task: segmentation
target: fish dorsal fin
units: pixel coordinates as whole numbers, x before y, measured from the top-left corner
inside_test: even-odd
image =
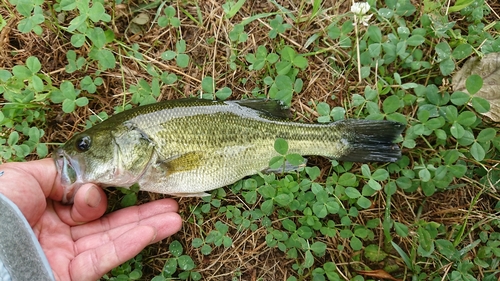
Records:
[[[289,108],[283,104],[284,103],[278,100],[262,99],[248,99],[244,100],[237,100],[231,101],[241,106],[247,107],[258,111],[267,116],[277,118],[290,119],[292,116]]]

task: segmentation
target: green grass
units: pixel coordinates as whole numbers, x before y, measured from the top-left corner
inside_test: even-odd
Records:
[[[104,280],[371,280],[396,278],[406,280],[498,280],[500,255],[500,164],[499,125],[482,114],[495,109],[493,101],[481,93],[493,79],[487,75],[464,75],[464,85],[460,86],[452,79],[470,57],[483,57],[500,52],[500,5],[481,0],[461,0],[454,2],[395,0],[369,1],[371,8],[364,17],[350,12],[351,1],[228,1],[219,3],[200,1],[163,2],[159,1],[36,1],[2,0],[0,8],[0,34],[9,41],[0,41],[0,126],[0,155],[3,161],[19,161],[47,156],[53,144],[63,142],[71,135],[111,115],[136,106],[163,100],[190,96],[211,99],[269,98],[281,100],[291,106],[295,119],[305,122],[330,122],[346,118],[387,119],[407,124],[407,129],[398,141],[404,156],[397,163],[361,164],[311,158],[307,167],[290,174],[259,174],[213,192],[210,198],[180,199],[181,214],[185,220],[183,230],[172,238],[149,247],[140,255],[109,273]],[[135,190],[111,194],[111,210],[160,196],[146,195]],[[270,161],[272,166],[280,167],[284,160],[300,163],[302,159],[288,152],[286,142],[278,139],[275,148],[282,155]]]

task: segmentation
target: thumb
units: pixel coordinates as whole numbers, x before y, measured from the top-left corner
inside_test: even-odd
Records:
[[[71,205],[63,205],[59,203],[56,203],[56,210],[60,218],[69,225],[76,225],[98,219],[104,214],[107,208],[107,199],[106,195],[102,189],[96,185],[88,183],[80,187],[75,196],[74,203]]]

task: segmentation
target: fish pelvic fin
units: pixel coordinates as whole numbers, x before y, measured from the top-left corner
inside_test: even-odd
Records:
[[[287,161],[285,161],[284,166],[285,167],[281,166],[277,168],[268,168],[263,170],[262,172],[265,174],[275,173],[290,172],[297,171],[301,168],[306,167],[307,163],[307,159],[305,157],[304,159],[304,163],[303,163],[299,165],[294,165],[290,163]]]
[[[394,162],[400,159],[401,155],[401,151],[398,145],[393,143],[396,138],[400,135],[405,128],[405,125],[401,123],[387,120],[361,120],[351,119],[342,121],[346,126],[349,136],[349,149],[347,153],[339,158],[340,161],[359,162]]]
[[[198,193],[167,193],[170,195],[176,197],[204,197],[211,196],[211,194],[205,192],[202,192]]]

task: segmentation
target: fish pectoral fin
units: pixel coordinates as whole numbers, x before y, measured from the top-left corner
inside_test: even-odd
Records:
[[[197,168],[202,164],[202,160],[204,155],[202,152],[194,151],[196,152],[189,152],[181,155],[175,156],[165,160],[158,160],[156,166],[165,171],[167,176],[173,173],[186,171],[193,170]]]
[[[204,197],[211,196],[211,194],[205,192],[202,192],[198,193],[170,193],[168,194],[177,197]]]
[[[269,173],[277,173],[288,172],[297,171],[301,168],[305,167],[308,159],[304,158],[304,163],[300,165],[293,165],[291,164],[287,161],[285,161],[285,167],[281,166],[277,168],[268,168],[263,170],[262,172],[266,174]]]

